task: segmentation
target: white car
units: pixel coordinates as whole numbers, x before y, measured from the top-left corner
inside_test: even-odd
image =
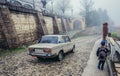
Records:
[[[71,41],[69,37],[70,36],[62,35],[44,35],[43,37],[42,35],[41,41],[40,39],[39,43],[32,45],[28,47],[29,53],[29,55],[34,56],[35,56],[39,59],[40,58],[47,58],[58,57],[58,60],[61,61],[63,59],[64,55],[64,53],[70,52],[68,51],[74,52],[75,48],[75,44],[72,42]]]

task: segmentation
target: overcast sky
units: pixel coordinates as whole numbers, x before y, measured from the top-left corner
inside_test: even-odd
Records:
[[[111,18],[115,23],[116,27],[117,26],[119,25],[120,27],[120,16],[119,18],[120,14],[120,0],[93,0],[95,4],[94,7],[98,8],[101,7],[99,8],[103,8],[107,9],[108,13]]]
[[[97,10],[97,8],[102,8],[107,10],[110,17],[115,23],[116,26],[120,26],[120,0],[93,0],[94,4],[94,6]],[[79,2],[80,4],[79,0],[71,0],[71,5],[72,3],[74,7],[75,13],[76,12],[80,11],[78,10],[80,8],[77,7],[81,7],[80,6]],[[76,8],[77,8],[79,8],[78,9],[75,9]]]

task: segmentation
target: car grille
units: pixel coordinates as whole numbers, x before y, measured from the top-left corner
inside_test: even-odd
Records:
[[[35,49],[35,53],[44,53],[43,49]]]

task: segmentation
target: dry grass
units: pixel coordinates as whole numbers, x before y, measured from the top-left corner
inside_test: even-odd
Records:
[[[17,48],[13,49],[9,49],[3,50],[5,49],[0,49],[0,57],[10,55],[23,52],[24,51],[26,51],[27,47],[25,46],[24,46]]]

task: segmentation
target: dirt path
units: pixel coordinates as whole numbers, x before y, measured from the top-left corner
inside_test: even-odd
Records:
[[[100,41],[102,40],[98,40],[97,42],[96,40],[95,46],[94,44],[93,50],[90,55],[90,58],[87,64],[86,68],[85,68],[83,73],[82,76],[108,76],[107,67],[105,63],[104,70],[102,71],[97,68],[98,60],[96,56],[96,51],[99,46],[100,46]]]

